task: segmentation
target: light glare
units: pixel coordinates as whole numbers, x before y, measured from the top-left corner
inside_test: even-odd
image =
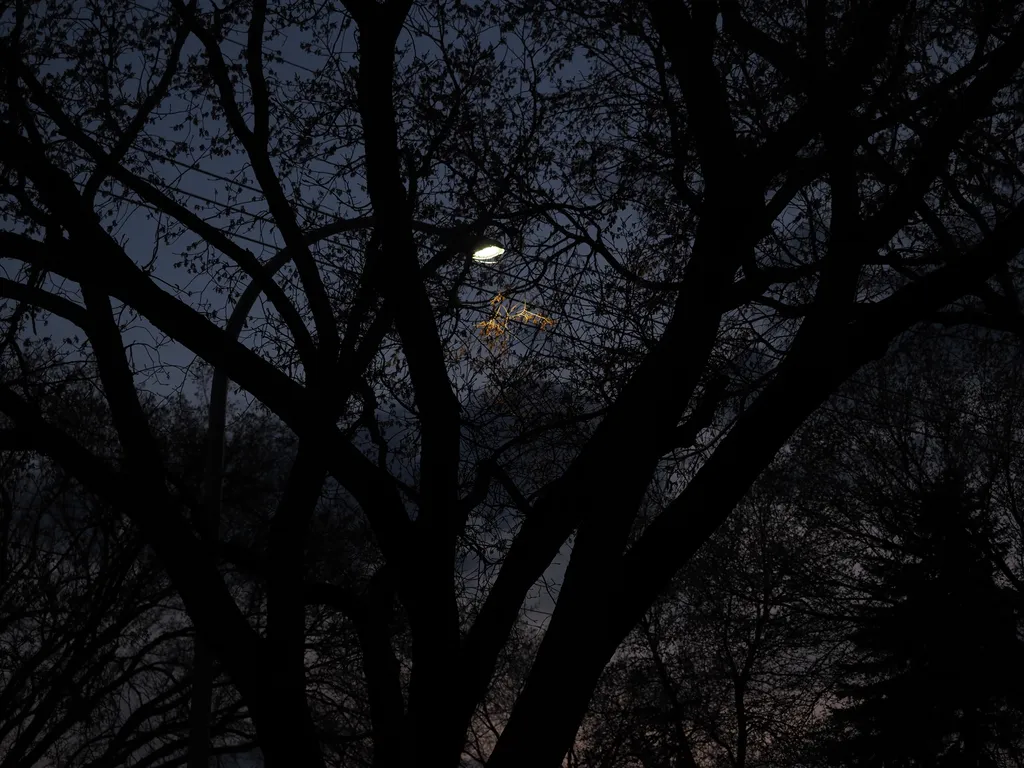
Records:
[[[499,256],[504,253],[505,249],[497,245],[486,245],[473,252],[473,259],[479,262],[495,262]]]

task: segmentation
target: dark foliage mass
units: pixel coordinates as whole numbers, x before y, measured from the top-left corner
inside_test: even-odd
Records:
[[[884,546],[897,550],[865,561],[867,601],[855,607],[851,640],[860,658],[841,670],[850,682],[837,693],[854,703],[834,714],[839,733],[831,750],[841,763],[857,765],[896,764],[997,765],[991,747],[1020,738],[1019,676],[1022,645],[1018,638],[1018,619],[1014,596],[995,583],[990,549],[995,543],[991,522],[973,504],[972,494],[953,478],[944,478],[934,487],[925,489],[915,505],[900,510],[896,529],[882,530]],[[907,712],[917,712],[921,716],[909,720]]]
[[[0,768],[208,765],[543,768],[1004,767],[1024,762],[1022,433],[1024,189],[1024,3],[939,0],[639,0],[635,2],[454,0],[8,0],[0,18]],[[484,237],[505,247],[498,261],[473,258]]]

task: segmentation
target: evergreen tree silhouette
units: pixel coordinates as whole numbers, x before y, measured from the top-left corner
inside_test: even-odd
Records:
[[[906,505],[885,515],[889,547],[879,547],[863,565],[867,598],[854,610],[854,629],[850,636],[857,660],[844,666],[846,684],[838,690],[844,702],[833,711],[825,751],[827,764],[879,768],[983,768],[999,766],[1023,733],[1020,694],[1024,647],[1018,636],[1019,618],[1015,593],[997,582],[994,557],[1001,556],[1001,543],[980,496],[951,471]]]

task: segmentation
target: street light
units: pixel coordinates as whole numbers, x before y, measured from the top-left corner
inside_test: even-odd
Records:
[[[488,238],[480,238],[475,243],[472,250],[472,259],[480,263],[491,264],[496,263],[501,255],[505,252],[505,248],[498,241]]]

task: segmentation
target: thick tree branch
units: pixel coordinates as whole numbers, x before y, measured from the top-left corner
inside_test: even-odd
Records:
[[[246,43],[246,68],[249,80],[254,114],[252,137],[254,146],[262,152],[266,152],[268,146],[270,126],[270,96],[263,63],[263,46],[267,7],[267,0],[253,0],[251,14]]]
[[[202,506],[204,518],[199,527],[209,539],[215,539],[219,525],[223,459],[226,425],[229,376],[226,368],[218,366],[214,369],[208,417],[207,448],[207,459],[204,477],[204,501]],[[237,342],[253,307],[262,290],[262,283],[253,279],[246,287],[237,302],[228,321],[225,332],[231,341]],[[331,236],[372,226],[372,218],[338,219],[304,235],[306,245],[313,245]],[[292,259],[291,249],[284,247],[266,263],[267,278],[272,279],[276,272]],[[342,409],[349,398],[344,397],[335,400]]]
[[[919,204],[922,196],[945,169],[949,156],[966,127],[977,118],[980,112],[1006,84],[1010,76],[1024,64],[1024,19],[1020,19],[1005,43],[993,52],[986,65],[960,94],[952,99],[928,129],[921,146],[903,179],[883,208],[865,223],[864,241],[875,247],[883,246],[906,221]]]
[[[804,61],[807,100],[758,149],[751,153],[746,171],[758,186],[769,183],[797,159],[799,153],[839,115],[852,108],[860,95],[862,86],[870,77],[887,52],[885,32],[899,13],[904,11],[907,3],[894,0],[877,0],[865,4],[847,18],[842,34],[852,42],[842,57],[829,68],[824,49],[822,22],[816,18],[825,10],[821,3],[808,3],[808,59]],[[848,116],[841,127],[858,135],[862,139],[879,131],[883,126],[873,119],[850,122]],[[896,121],[903,111],[896,109],[887,112],[882,119],[884,124]],[[936,96],[941,98],[946,91],[940,87]]]
[[[713,62],[713,48],[716,36],[715,19],[718,11],[714,2],[695,3],[690,11],[664,0],[647,0],[658,36],[665,48],[687,104],[687,113],[703,171],[706,196],[718,197],[726,185],[747,184],[746,180],[738,179],[732,171],[739,154],[724,84]]]
[[[701,431],[708,428],[713,422],[715,414],[726,392],[729,381],[728,376],[719,376],[710,382],[690,416],[681,424],[675,428],[671,434],[659,448],[663,454],[679,448],[687,448],[693,445]]]
[[[857,320],[792,351],[773,380],[738,422],[684,491],[649,528],[626,556],[627,590],[637,598],[619,611],[613,635],[622,637],[671,577],[730,512],[748,486],[789,435],[838,385],[863,365],[884,355],[891,341],[920,318],[930,318],[961,296],[968,287],[980,284],[1024,247],[1024,206],[1002,222],[982,244],[901,289],[885,300],[860,309]]]
[[[443,529],[450,538],[449,523],[444,519],[451,511],[456,498],[459,433],[459,405],[450,384],[432,307],[419,273],[409,200],[402,183],[398,136],[393,101],[393,63],[396,28],[377,19],[360,28],[360,65],[357,86],[366,150],[367,188],[379,226],[378,231],[382,247],[378,257],[392,261],[387,280],[379,288],[392,305],[397,330],[403,344],[422,422],[423,455],[422,494],[424,504],[418,526]]]
[[[758,267],[753,272],[731,286],[727,298],[728,308],[732,309],[753,301],[769,302],[763,296],[764,292],[773,285],[780,284],[794,283],[817,275],[822,268],[820,262],[788,267]]]
[[[601,625],[609,607],[622,592],[615,563],[629,534],[630,526],[664,446],[688,405],[717,336],[720,320],[741,256],[753,247],[751,235],[727,224],[724,201],[710,200],[698,229],[697,239],[672,316],[657,344],[638,367],[592,437],[547,494],[534,504],[534,515],[524,523],[465,642],[467,702],[481,694],[490,677],[496,657],[515,620],[523,598],[574,529],[578,529],[571,560],[556,609],[527,685],[491,759],[497,768],[516,765],[527,759],[534,741],[527,735],[546,721],[568,723],[587,706],[586,696],[555,702],[549,688],[561,681],[572,690],[589,690],[584,682],[578,687],[567,655]],[[544,745],[553,754],[567,750],[568,727],[557,727],[557,743]],[[730,196],[729,210],[737,207]]]
[[[298,384],[195,311],[159,288],[100,230],[88,248],[94,262],[84,264],[66,242],[46,247],[26,236],[0,231],[0,246],[15,244],[19,248],[10,250],[11,255],[80,283],[87,282],[99,272],[103,278],[105,291],[149,319],[158,329],[182,343],[216,368],[223,368],[230,376],[262,401],[299,435],[319,440],[335,449],[328,452],[330,471],[353,495],[365,510],[385,551],[400,556],[409,522],[404,506],[389,476],[373,464],[339,434],[334,424],[324,422],[317,402]]]
[[[265,268],[252,253],[236,244],[221,231],[149,183],[131,172],[121,163],[112,164],[110,158],[100,145],[77,126],[63,111],[58,103],[35,78],[26,72],[22,72],[22,78],[28,85],[36,102],[54,121],[63,133],[91,156],[99,167],[108,168],[111,176],[158,209],[168,214],[230,258],[260,287],[284,321],[292,335],[301,358],[312,363],[314,347],[311,337],[295,306]],[[46,176],[52,176],[56,169],[43,169],[40,164],[46,162],[36,156],[33,164],[27,158],[18,156],[31,149],[18,137],[12,137],[16,147],[11,159],[23,167],[27,175],[32,176],[32,165]]]
[[[130,472],[116,472],[65,433],[44,420],[33,406],[7,387],[0,387],[0,409],[14,426],[4,432],[6,446],[32,449],[51,458],[92,493],[123,513],[139,527],[168,570],[196,625],[203,628],[240,689],[250,702],[254,717],[263,717],[269,712],[262,686],[263,651],[261,641],[242,616],[225,589],[211,559],[192,535],[180,513],[168,507],[166,497],[155,493]],[[139,499],[147,499],[146,505],[140,505]]]
[[[831,201],[828,245],[821,266],[820,277],[813,302],[799,332],[829,333],[832,326],[842,321],[848,315],[856,301],[863,256],[871,250],[860,245],[862,223],[860,207],[859,186],[853,158],[856,147],[855,139],[841,127],[845,116],[841,109],[839,113],[830,117],[825,135],[825,152]]]
[[[252,16],[247,45],[247,68],[253,89],[254,108],[256,113],[254,131],[249,129],[235,99],[234,88],[216,36],[204,26],[195,13],[180,0],[172,0],[175,8],[185,19],[191,31],[203,44],[211,74],[220,94],[220,102],[229,126],[245,149],[270,211],[294,260],[313,315],[320,342],[322,358],[309,360],[309,372],[312,377],[332,371],[339,344],[338,328],[319,270],[304,239],[294,210],[289,202],[267,151],[267,141],[269,134],[269,100],[263,68],[262,32],[266,9],[264,0],[257,0]]]
[[[450,383],[433,309],[421,277],[413,235],[411,205],[402,181],[399,143],[393,95],[395,43],[410,2],[390,2],[360,14],[357,95],[363,131],[368,192],[377,220],[381,247],[376,259],[388,258],[387,279],[379,288],[390,304],[408,365],[421,425],[421,448],[420,494],[415,547],[406,550],[403,561],[388,560],[400,570],[400,590],[412,627],[414,672],[410,682],[409,719],[412,730],[411,742],[404,745],[408,762],[458,762],[466,726],[435,705],[451,685],[459,634],[459,622],[452,582],[460,442],[460,408]],[[384,263],[375,268],[376,274],[383,274]]]
[[[0,298],[7,298],[33,306],[63,318],[73,323],[88,333],[92,327],[92,322],[87,311],[81,306],[69,300],[44,290],[6,278],[0,278]]]
[[[292,754],[299,764],[313,768],[324,765],[323,758],[306,697],[305,654],[305,607],[304,603],[305,547],[309,524],[322,491],[326,468],[318,444],[300,440],[298,451],[270,525],[267,590],[267,624],[268,682],[273,694],[292,714],[298,726],[299,738],[288,732],[278,732],[283,739],[277,746],[278,754]]]
[[[773,66],[777,71],[790,80],[799,88],[803,89],[807,87],[805,64],[794,50],[773,39],[770,35],[751,24],[743,17],[741,8],[737,0],[721,0],[720,5],[723,22],[723,33],[731,37],[740,45],[755,53]]]

